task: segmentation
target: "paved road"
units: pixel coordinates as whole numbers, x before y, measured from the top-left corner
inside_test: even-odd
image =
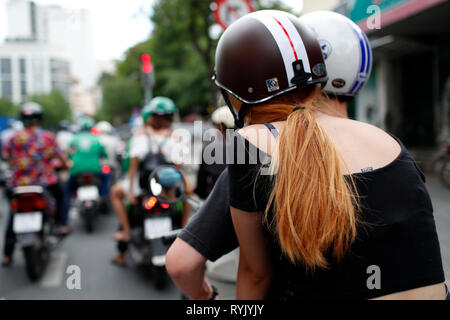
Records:
[[[20,250],[16,250],[14,265],[9,269],[0,268],[0,299],[136,299],[179,299],[179,293],[172,283],[165,289],[161,291],[154,289],[153,284],[150,278],[133,266],[121,268],[111,265],[110,261],[115,253],[115,245],[112,240],[112,236],[118,225],[114,215],[102,216],[98,223],[98,229],[92,234],[87,234],[81,226],[76,214],[72,221],[73,232],[53,254],[51,262],[43,279],[36,283],[30,283],[25,274],[24,261]],[[428,176],[427,186],[432,197],[435,213],[436,224],[441,245],[442,256],[447,279],[450,279],[450,190],[444,189],[439,183],[436,177]],[[66,286],[66,281],[68,276],[65,272],[69,265],[76,265],[80,267],[81,273],[81,290],[69,290]],[[234,299],[234,284],[213,281],[222,293],[222,298]],[[4,231],[5,221],[5,211],[7,205],[4,199],[0,199],[0,229]],[[3,231],[0,238],[0,246],[2,247],[3,237]]]

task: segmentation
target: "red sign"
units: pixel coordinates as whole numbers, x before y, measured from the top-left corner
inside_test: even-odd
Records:
[[[254,11],[254,9],[251,0],[216,0],[213,12],[215,20],[224,30],[235,21],[241,17],[249,13]]]

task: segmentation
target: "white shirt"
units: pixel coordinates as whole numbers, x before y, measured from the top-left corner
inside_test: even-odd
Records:
[[[184,163],[187,159],[187,155],[189,154],[190,148],[182,139],[176,139],[171,136],[167,137],[167,136],[156,135],[148,136],[144,134],[141,134],[131,137],[129,154],[131,158],[137,157],[139,160],[143,160],[150,151],[156,153],[160,150],[165,157],[167,161],[177,164]]]
[[[98,137],[101,144],[106,150],[108,157],[109,161],[115,161],[115,155],[118,149],[119,141],[120,140],[116,137],[111,135],[104,134],[100,134]]]

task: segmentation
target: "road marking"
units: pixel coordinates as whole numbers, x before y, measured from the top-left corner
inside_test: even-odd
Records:
[[[63,279],[63,277],[68,258],[67,252],[53,252],[50,259],[49,263],[42,278],[40,282],[40,286],[45,288],[58,287],[60,286]]]

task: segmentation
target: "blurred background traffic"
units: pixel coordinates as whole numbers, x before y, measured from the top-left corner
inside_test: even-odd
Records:
[[[90,130],[104,146],[108,155],[108,166],[113,176],[110,185],[119,180],[125,172],[122,161],[126,155],[129,139],[143,124],[141,109],[156,96],[170,97],[177,107],[172,127],[186,129],[193,134],[191,143],[201,141],[202,133],[194,131],[194,121],[203,121],[203,130],[212,127],[211,114],[223,104],[216,86],[211,80],[214,73],[214,57],[217,41],[225,28],[242,15],[259,9],[277,9],[291,12],[298,16],[318,10],[332,10],[345,15],[359,25],[369,38],[374,56],[372,72],[366,85],[350,107],[350,117],[374,124],[399,137],[414,155],[427,177],[427,185],[432,197],[446,276],[450,275],[450,74],[450,1],[444,0],[147,0],[116,1],[89,0],[0,0],[0,137],[2,146],[24,126],[19,117],[20,106],[29,101],[38,103],[43,109],[43,127],[54,133],[61,149],[66,152],[75,134],[80,131],[86,118],[95,120]],[[49,263],[38,281],[30,282],[25,275],[25,259],[18,251],[12,268],[0,268],[0,298],[11,299],[180,299],[180,294],[171,283],[162,289],[155,289],[146,273],[120,268],[109,263],[115,252],[115,244],[112,238],[119,222],[108,205],[106,213],[98,218],[95,233],[85,233],[79,207],[72,207],[70,211],[71,234],[52,252]],[[210,265],[208,275],[222,292],[222,298],[233,298],[236,262],[232,255]],[[185,162],[182,169],[192,185],[196,188],[201,149],[190,148],[190,158],[198,161]],[[67,288],[68,266],[79,266],[81,274],[81,289],[71,290]],[[3,231],[7,225],[9,202],[3,194],[0,200],[0,246],[3,247]],[[2,161],[0,171],[2,178],[8,175],[8,162]],[[324,54],[330,54],[332,49],[327,43],[320,43]]]

